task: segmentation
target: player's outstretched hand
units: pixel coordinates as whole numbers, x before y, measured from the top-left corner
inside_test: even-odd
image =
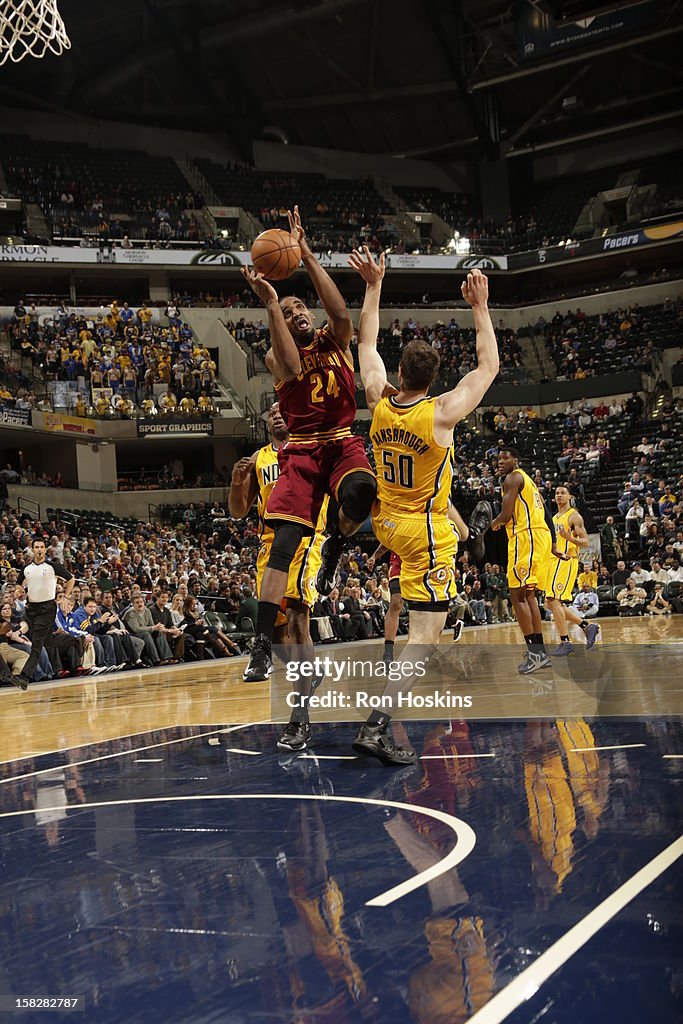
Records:
[[[557,558],[561,561],[570,561],[570,556],[566,554],[562,553],[555,547],[553,547],[552,552],[553,556]]]
[[[231,484],[242,485],[247,479],[249,474],[251,462],[250,457],[243,457],[235,463],[232,470],[231,479]]]
[[[357,271],[363,279],[369,285],[378,285],[383,279],[385,272],[385,252],[381,253],[378,261],[376,262],[367,245],[359,249],[353,250],[347,261],[348,265]]]
[[[468,273],[466,279],[462,282],[461,289],[463,297],[471,307],[486,307],[488,300],[488,279],[479,269],[475,269]]]
[[[278,296],[274,287],[264,278],[263,274],[259,273],[251,266],[241,268],[242,275],[257,296],[266,306],[273,301],[278,302]]]
[[[298,204],[294,208],[293,212],[289,210],[287,212],[289,224],[289,229],[290,233],[300,247],[303,255],[310,252],[306,237],[305,231],[302,225]]]

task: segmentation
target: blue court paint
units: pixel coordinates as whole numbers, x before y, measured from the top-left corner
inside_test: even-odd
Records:
[[[23,778],[0,786],[0,813],[32,812],[0,820],[1,881],[0,994],[85,995],[87,1022],[269,1021],[338,1024],[393,1020],[429,1024],[465,1022],[592,909],[670,844],[683,830],[682,764],[668,755],[683,753],[683,731],[676,720],[651,719],[643,722],[535,719],[527,722],[405,723],[408,739],[425,759],[412,769],[390,770],[363,758],[348,760],[354,725],[315,727],[315,758],[291,758],[274,752],[278,727],[261,725],[222,735],[207,727],[204,737],[168,730],[78,750],[79,767],[68,765],[69,753],[21,763]],[[681,870],[675,864],[612,920],[508,1018],[513,1024],[597,1022],[612,1018],[626,1024],[649,1018],[668,1024],[681,1019]],[[453,829],[417,810],[422,806],[462,820],[476,832],[476,846],[462,863],[386,907],[365,905],[370,899],[437,864],[454,846]],[[135,764],[143,747],[174,740],[149,754],[161,763]],[[244,799],[178,800],[168,798],[231,795]],[[272,800],[278,793],[308,798]],[[269,800],[246,799],[259,791]]]

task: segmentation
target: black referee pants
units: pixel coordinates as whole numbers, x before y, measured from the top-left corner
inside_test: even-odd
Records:
[[[53,630],[57,608],[56,600],[42,602],[31,602],[27,604],[26,615],[29,628],[29,637],[32,649],[29,658],[24,667],[21,674],[29,680],[32,680],[41,652],[45,645],[46,640]]]

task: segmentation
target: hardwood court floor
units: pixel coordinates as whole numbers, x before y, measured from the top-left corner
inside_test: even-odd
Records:
[[[425,682],[415,687],[415,694],[428,694],[438,688],[456,696],[471,696],[471,707],[455,706],[446,710],[412,707],[397,716],[410,719],[452,717],[469,719],[546,717],[550,715],[627,716],[683,714],[683,674],[675,669],[683,660],[683,616],[657,618],[601,620],[602,640],[588,653],[577,640],[574,656],[553,662],[553,669],[525,679],[515,671],[523,653],[517,628],[509,625],[466,629],[459,644],[453,644],[449,633],[444,634],[440,648],[441,662]],[[139,672],[114,674],[83,680],[32,685],[27,694],[10,687],[0,692],[3,726],[0,738],[0,763],[160,729],[216,723],[239,724],[287,720],[289,713],[284,699],[290,688],[280,667],[271,683],[245,684],[241,678],[246,659],[240,658]],[[318,647],[315,652],[342,662],[349,658],[374,662],[381,660],[382,642],[366,642]],[[368,711],[354,706],[349,710],[319,708],[313,716],[316,721],[361,721]],[[345,678],[339,688],[352,696],[358,689],[379,694],[382,682]],[[549,649],[554,645],[554,634],[545,626]]]
[[[359,711],[316,710],[313,747],[302,756],[278,755],[275,744],[285,710],[282,668],[273,683],[248,686],[241,681],[244,660],[174,668],[3,691],[0,783],[0,1020],[78,1020],[93,1024],[477,1024],[643,1024],[679,1024],[683,1016],[683,800],[683,730],[680,715],[683,650],[680,620],[605,620],[602,644],[557,663],[542,678],[517,676],[520,644],[512,628],[468,629],[459,645],[444,635],[441,658],[427,687],[473,696],[472,708],[407,714],[392,726],[397,740],[413,745],[418,764],[398,771],[351,753]],[[12,1016],[19,999],[78,997],[82,1014],[45,1013],[34,1005]],[[331,646],[330,657],[375,660],[381,644]],[[355,680],[348,692],[373,684]]]

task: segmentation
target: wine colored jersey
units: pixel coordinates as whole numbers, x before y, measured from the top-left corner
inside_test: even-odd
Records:
[[[291,381],[276,381],[275,388],[280,411],[289,431],[289,445],[314,441],[330,441],[350,434],[350,427],[356,415],[354,364],[350,353],[341,349],[335,341],[329,324],[316,331],[313,341],[307,346],[300,348],[301,372]]]

